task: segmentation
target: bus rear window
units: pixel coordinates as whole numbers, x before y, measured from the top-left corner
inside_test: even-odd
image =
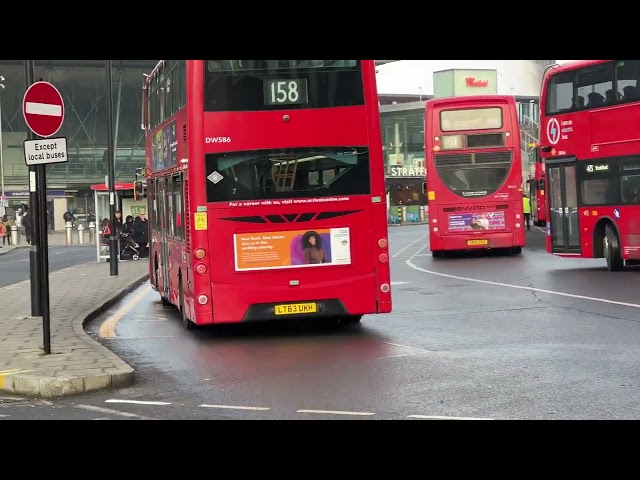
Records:
[[[323,108],[360,105],[364,105],[364,91],[362,79],[361,64],[359,60],[206,60],[204,96],[204,111],[260,111],[269,110]]]
[[[498,129],[503,127],[503,120],[502,109],[498,107],[482,108],[450,110],[444,110],[440,112],[440,128],[442,132],[472,130]]]
[[[207,202],[237,201],[362,195],[371,194],[368,148],[362,147],[319,147],[238,152],[206,155],[206,177]]]

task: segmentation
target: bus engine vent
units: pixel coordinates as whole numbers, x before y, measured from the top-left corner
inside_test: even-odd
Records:
[[[469,165],[473,163],[473,154],[439,154],[435,156],[436,167],[454,166]]]
[[[498,152],[475,153],[474,156],[475,156],[474,163],[477,164],[510,164],[512,160],[512,156],[511,151],[496,151]]]
[[[295,223],[306,222],[314,220],[318,221],[336,218],[361,212],[361,210],[351,210],[347,211],[334,211],[314,213],[309,212],[300,214],[298,213],[293,213],[278,215],[254,216],[246,216],[221,218],[221,220],[246,223]]]

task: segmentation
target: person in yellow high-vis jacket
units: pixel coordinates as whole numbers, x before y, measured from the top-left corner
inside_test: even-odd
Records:
[[[530,229],[531,205],[530,200],[526,195],[527,194],[523,194],[523,211],[525,219],[527,230],[531,230]]]

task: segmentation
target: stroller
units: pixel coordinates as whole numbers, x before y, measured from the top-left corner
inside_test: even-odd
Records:
[[[136,261],[140,259],[140,252],[138,244],[131,238],[129,233],[121,232],[119,242],[120,256],[120,260],[132,260]]]

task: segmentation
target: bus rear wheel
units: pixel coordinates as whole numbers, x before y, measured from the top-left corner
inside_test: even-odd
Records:
[[[182,316],[182,323],[185,329],[190,330],[194,330],[196,326],[187,316],[186,311],[184,296],[184,290],[182,280],[180,277],[179,284],[179,299],[180,309]]]
[[[607,263],[607,268],[611,271],[621,271],[624,267],[624,262],[622,258],[619,239],[617,234],[611,226],[607,225],[605,228],[605,234],[603,240],[603,247],[604,253]]]
[[[522,253],[522,247],[520,246],[516,246],[518,247],[512,247],[511,249],[511,253],[517,255],[523,254]]]

